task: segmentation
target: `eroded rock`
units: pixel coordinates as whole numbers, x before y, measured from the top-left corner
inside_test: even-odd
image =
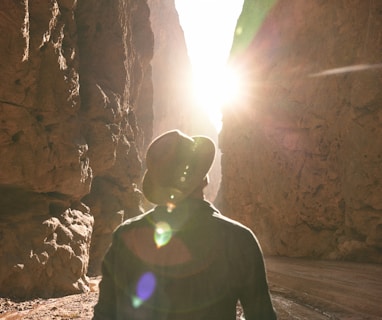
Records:
[[[382,263],[381,246],[382,131],[381,123],[382,83],[380,63],[381,53],[382,8],[380,2],[349,1],[267,1],[273,4],[262,22],[261,14],[266,12],[259,2],[248,0],[238,24],[239,30],[234,39],[232,61],[241,71],[247,85],[243,100],[225,111],[221,136],[223,178],[220,197],[223,210],[246,223],[255,230],[266,254],[328,258]],[[260,21],[254,36],[248,43],[246,28]]]
[[[151,108],[150,99],[140,99],[142,83],[149,83],[153,42],[149,19],[149,10],[145,1],[62,1],[6,1],[0,3],[0,66],[2,70],[0,94],[0,231],[2,242],[0,257],[2,263],[0,275],[0,294],[27,297],[39,295],[46,297],[88,291],[87,275],[89,263],[97,270],[110,238],[103,238],[105,231],[97,227],[101,225],[109,232],[122,220],[113,217],[136,215],[139,210],[140,194],[135,192],[141,173],[141,149],[144,142],[144,130],[137,121],[135,114],[138,109],[147,114]],[[105,181],[111,185],[106,197],[97,193],[99,181]],[[94,260],[90,256],[90,242],[102,251],[94,250]],[[96,197],[102,197],[104,204],[97,205]],[[145,95],[153,96],[148,85]],[[97,221],[99,211],[105,218]]]

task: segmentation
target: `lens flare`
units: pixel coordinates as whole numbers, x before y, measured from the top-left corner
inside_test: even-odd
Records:
[[[167,204],[167,212],[171,213],[176,207],[177,206],[173,203],[169,202]]]
[[[136,295],[132,297],[132,304],[134,308],[138,308],[139,307],[146,301],[151,297],[155,290],[156,286],[156,278],[154,274],[150,272],[147,272],[142,275],[138,282],[136,289]]]
[[[206,113],[219,133],[222,125],[222,115],[221,113],[222,109],[239,101],[242,95],[242,80],[239,71],[230,66],[225,66],[225,68],[209,67],[211,68],[204,68],[200,70],[194,70],[194,93],[197,105]]]
[[[331,69],[325,70],[321,72],[315,73],[310,75],[310,77],[314,77],[325,76],[341,74],[346,73],[363,71],[373,69],[378,69],[382,68],[382,64],[362,64],[358,65],[354,65],[342,67]]]
[[[155,226],[154,240],[158,248],[162,247],[168,244],[172,237],[172,230],[169,224],[165,222],[161,221],[162,222],[158,222]]]

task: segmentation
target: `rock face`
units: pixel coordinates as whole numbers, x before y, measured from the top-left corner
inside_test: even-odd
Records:
[[[154,35],[154,54],[152,62],[152,75],[154,91],[153,98],[153,111],[154,115],[153,134],[153,138],[166,131],[176,128],[186,132],[191,130],[193,121],[192,117],[195,107],[192,97],[192,71],[190,61],[188,55],[183,31],[180,25],[178,13],[175,8],[174,0],[164,2],[157,0],[148,0],[148,4],[150,8],[150,19]]]
[[[140,206],[141,195],[138,188],[142,171],[141,164],[141,152],[146,136],[140,121],[150,128],[152,127],[152,96],[150,64],[153,52],[153,38],[149,18],[150,13],[146,2],[135,0],[130,1],[122,0],[111,4],[107,1],[79,1],[76,13],[80,40],[79,46],[81,65],[81,88],[82,109],[86,120],[84,136],[89,145],[89,155],[94,176],[91,192],[82,199],[90,208],[95,220],[90,252],[89,275],[99,274],[102,258],[111,240],[111,232],[124,220],[140,213]]]
[[[0,295],[25,297],[36,296],[48,297],[86,291],[89,252],[93,252],[89,269],[97,270],[102,255],[110,240],[110,231],[127,216],[137,215],[140,195],[136,188],[141,172],[140,150],[145,138],[138,114],[145,114],[146,126],[150,121],[152,92],[149,63],[152,57],[153,42],[149,19],[149,10],[145,1],[131,0],[109,2],[96,0],[42,1],[20,1],[6,0],[0,2],[0,64],[1,68],[0,107],[0,261]],[[144,86],[146,90],[143,98],[140,90]]]
[[[381,67],[382,37],[382,2],[357,0],[319,1],[264,1],[246,0],[238,24],[232,51],[232,63],[241,69],[246,85],[243,99],[235,105],[225,110],[223,129],[220,137],[222,152],[222,184],[220,192],[220,204],[227,213],[249,225],[257,234],[265,253],[284,256],[329,258],[382,263],[382,71]],[[263,22],[256,25],[267,4],[274,3]]]

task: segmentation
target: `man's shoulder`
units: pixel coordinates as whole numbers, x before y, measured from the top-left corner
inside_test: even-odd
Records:
[[[252,230],[248,227],[242,223],[234,219],[228,217],[218,211],[215,211],[212,216],[215,220],[216,218],[217,223],[221,224],[222,228],[227,228],[225,229],[230,230],[235,233],[247,234],[248,235],[254,236],[254,234]]]
[[[122,231],[138,225],[147,223],[147,220],[148,216],[155,210],[150,210],[134,217],[132,217],[128,219],[123,222],[116,228],[115,233],[118,233]]]
[[[223,224],[230,225],[241,229],[242,228],[247,229],[249,228],[242,223],[234,219],[229,217],[217,210],[215,210],[212,216]]]
[[[121,225],[127,225],[131,224],[144,220],[147,216],[153,212],[153,210],[150,210],[134,217],[132,217],[124,221]]]
[[[253,250],[258,253],[257,257],[261,256],[262,252],[260,244],[254,232],[248,227],[242,223],[236,220],[230,218],[219,213],[214,213],[213,217],[214,217],[219,225],[219,229],[224,235],[224,241],[229,244],[228,247],[234,249],[234,251],[247,250]]]

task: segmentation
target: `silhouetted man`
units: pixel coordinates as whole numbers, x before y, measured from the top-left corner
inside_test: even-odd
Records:
[[[241,301],[246,320],[264,319],[276,319],[268,288],[262,253],[256,238],[250,230],[241,224],[224,216],[208,202],[204,200],[203,190],[208,182],[207,175],[215,155],[215,144],[207,137],[189,137],[175,129],[160,136],[152,142],[147,151],[146,160],[147,169],[143,182],[143,193],[148,200],[157,205],[154,209],[144,214],[126,221],[114,232],[112,243],[103,261],[99,299],[94,311],[94,319],[197,320],[236,320],[236,302]]]

